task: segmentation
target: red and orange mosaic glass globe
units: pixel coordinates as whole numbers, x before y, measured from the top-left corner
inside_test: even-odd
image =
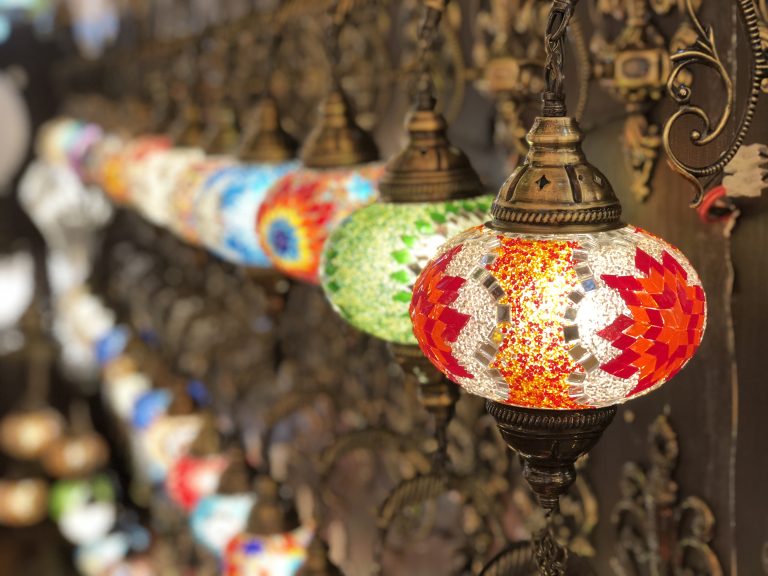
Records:
[[[416,282],[410,311],[416,337],[424,354],[449,378],[471,392],[494,401],[520,407],[550,409],[587,409],[618,404],[656,389],[677,373],[693,356],[703,336],[706,322],[705,294],[699,276],[680,251],[650,233],[632,226],[592,233],[546,234],[502,232],[483,225],[469,230],[445,244]]]

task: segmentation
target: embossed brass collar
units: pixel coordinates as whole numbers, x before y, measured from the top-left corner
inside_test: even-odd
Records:
[[[244,138],[239,153],[240,159],[247,162],[260,163],[279,163],[287,161],[295,157],[298,147],[297,142],[282,128],[277,104],[274,98],[270,96],[264,96],[258,104],[258,115],[255,119],[258,123],[258,127]]]
[[[620,226],[621,206],[607,178],[588,162],[581,148],[583,136],[575,119],[571,117],[538,117],[527,137],[530,149],[524,163],[516,169],[500,190],[492,208],[493,219],[489,226],[497,229],[527,232],[588,232],[615,228]]]
[[[301,153],[301,159],[306,166],[312,168],[328,168],[352,166],[375,161],[379,158],[378,150],[371,136],[355,122],[350,106],[341,90],[335,88],[326,98],[321,107],[321,118],[307,138]]]
[[[443,116],[431,109],[416,109],[411,115],[407,123],[409,141],[406,148],[388,162],[387,169],[380,183],[379,188],[382,201],[399,203],[416,202],[433,202],[477,196],[484,191],[479,178],[465,154],[449,142],[447,135],[447,124]]]

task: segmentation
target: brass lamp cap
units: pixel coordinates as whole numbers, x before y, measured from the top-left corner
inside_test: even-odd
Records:
[[[571,117],[538,117],[534,123],[527,137],[530,148],[524,163],[517,168],[501,188],[493,205],[491,226],[499,229],[526,232],[590,232],[620,227],[621,206],[607,178],[588,162],[581,148],[583,136],[575,119]]]
[[[219,482],[218,493],[223,494],[242,494],[250,491],[249,470],[242,451],[238,450],[233,450],[230,454],[230,458],[231,462],[224,472]]]
[[[329,551],[327,545],[316,535],[315,535],[307,551],[307,557],[304,564],[297,574],[297,576],[343,576],[341,570],[332,563],[328,556]]]
[[[254,488],[256,503],[253,507],[248,518],[247,531],[252,534],[263,535],[281,534],[292,530],[298,527],[298,520],[294,509],[288,509],[280,499],[278,483],[266,474],[261,474],[256,478]]]
[[[258,104],[258,112],[253,117],[258,123],[258,128],[246,135],[241,144],[239,155],[240,159],[246,162],[259,163],[279,163],[287,161],[295,157],[298,146],[297,142],[282,128],[276,101],[270,96],[265,96]]]
[[[334,90],[326,98],[321,107],[319,121],[308,136],[301,153],[301,159],[306,166],[312,168],[328,168],[352,166],[372,162],[378,159],[378,150],[371,136],[356,124],[348,102],[340,90]]]
[[[388,162],[386,171],[379,184],[381,199],[386,202],[404,203],[409,202],[431,202],[472,197],[480,195],[483,191],[482,183],[465,154],[459,149],[451,144],[447,136],[447,124],[443,116],[433,110],[423,110],[417,109],[410,116],[407,123],[409,141],[406,148]]]

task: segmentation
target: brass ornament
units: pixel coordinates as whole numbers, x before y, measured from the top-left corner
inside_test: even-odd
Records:
[[[5,453],[14,458],[25,461],[34,460],[40,458],[50,444],[60,436],[64,427],[64,423],[60,414],[51,408],[42,408],[38,409],[13,411],[0,421],[0,447]]]
[[[254,484],[255,504],[250,513],[246,529],[248,533],[263,536],[277,534],[282,534],[295,529],[300,525],[294,509],[283,502],[280,497],[278,483],[266,474],[260,474],[256,479]]]
[[[56,478],[72,478],[86,476],[105,466],[109,458],[109,452],[106,442],[97,434],[90,432],[79,434],[69,434],[52,442],[42,455],[42,464],[46,472]]]
[[[344,576],[343,572],[331,562],[328,556],[329,553],[328,546],[316,535],[312,540],[307,550],[307,556],[304,564],[301,569],[297,572],[297,576]]]
[[[509,155],[509,171],[516,167],[518,158],[527,154],[528,147],[525,137],[540,101],[540,94],[545,88],[543,74],[546,56],[541,34],[546,24],[550,3],[545,0],[485,0],[481,5],[475,18],[475,42],[473,48],[474,63],[477,68],[475,86],[482,92],[492,97],[496,107],[497,121],[494,129],[495,139]],[[581,119],[588,99],[591,68],[588,49],[582,28],[575,17],[571,21],[568,39],[578,62],[578,100],[574,115],[577,120]]]
[[[23,478],[21,479],[0,479],[0,525],[14,527],[25,527],[34,525],[45,519],[48,511],[48,485],[45,480],[34,478]]]
[[[379,188],[381,201],[398,203],[415,202],[432,202],[472,197],[482,194],[483,186],[465,154],[459,149],[451,144],[447,136],[447,123],[440,114],[431,109],[417,109],[411,113],[407,122],[408,142],[405,148],[388,162],[386,171],[379,184]]]
[[[698,206],[703,196],[704,186],[700,180],[714,178],[730,163],[743,143],[751,127],[761,93],[765,90],[768,77],[768,56],[764,50],[765,28],[761,29],[761,16],[766,16],[765,3],[761,1],[759,13],[754,0],[737,0],[738,9],[747,35],[751,57],[749,92],[746,105],[726,149],[719,154],[717,160],[705,166],[692,165],[683,160],[673,148],[672,135],[680,120],[691,116],[699,121],[699,126],[688,131],[688,142],[697,147],[704,147],[717,141],[725,132],[733,113],[735,102],[733,81],[723,61],[712,29],[704,27],[694,9],[693,0],[686,0],[686,9],[695,33],[695,44],[671,55],[672,69],[667,84],[667,91],[679,107],[669,118],[664,127],[662,138],[668,160],[672,168],[695,186],[696,192],[691,206]],[[713,120],[707,111],[692,102],[693,90],[685,81],[692,76],[688,68],[696,64],[703,64],[716,72],[725,93],[724,103],[719,118]]]
[[[655,0],[630,0],[617,11],[603,5],[603,13],[612,15],[625,21],[624,27],[618,36],[609,44],[601,33],[595,36],[592,43],[592,50],[596,61],[594,72],[602,87],[616,98],[624,103],[627,114],[623,138],[629,168],[632,174],[631,191],[638,201],[645,201],[651,193],[650,183],[659,155],[662,143],[661,129],[650,118],[651,107],[662,98],[671,70],[670,56],[690,34],[690,25],[686,22],[681,24],[671,41],[667,42],[651,20],[651,12],[661,15],[671,11],[674,3]],[[693,78],[686,78],[687,84]]]
[[[265,163],[275,164],[287,161],[295,157],[299,144],[282,128],[279,110],[276,99],[271,96],[262,97],[249,115],[246,131],[240,144],[238,155],[239,159],[245,162],[260,164]]]
[[[711,510],[704,501],[695,496],[686,497],[681,502],[674,476],[679,454],[678,438],[667,416],[659,415],[649,428],[648,443],[649,466],[645,467],[635,462],[626,462],[621,479],[622,498],[612,512],[611,520],[617,540],[616,553],[611,562],[615,573],[630,576],[671,573],[678,574],[696,573],[711,576],[723,576],[724,572],[717,556],[711,547],[715,526],[715,519]]]
[[[520,231],[562,231],[575,232],[605,230],[620,227],[621,206],[607,178],[588,162],[581,148],[583,136],[575,119],[568,117],[538,117],[528,136],[530,149],[524,163],[515,170],[501,189],[492,209],[492,226],[497,229]]]
[[[308,136],[300,154],[302,161],[307,167],[321,169],[354,166],[378,160],[378,151],[372,137],[356,123],[347,98],[340,89],[333,89],[321,106],[320,119]]]

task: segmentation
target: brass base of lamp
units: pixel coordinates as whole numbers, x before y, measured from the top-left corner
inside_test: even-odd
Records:
[[[436,439],[438,443],[437,459],[445,459],[447,450],[447,428],[455,413],[456,404],[460,396],[459,387],[451,382],[439,371],[433,365],[423,354],[417,345],[406,345],[389,343],[389,348],[392,355],[401,367],[406,375],[414,379],[417,385],[417,393],[419,402],[434,419]]]
[[[489,401],[486,405],[488,412],[496,419],[499,430],[508,446],[521,455],[524,464],[523,475],[537,496],[543,508],[547,511],[557,510],[559,497],[566,493],[576,478],[575,463],[577,459],[591,450],[611,423],[617,411],[617,406],[580,410],[542,410],[522,408]]]

